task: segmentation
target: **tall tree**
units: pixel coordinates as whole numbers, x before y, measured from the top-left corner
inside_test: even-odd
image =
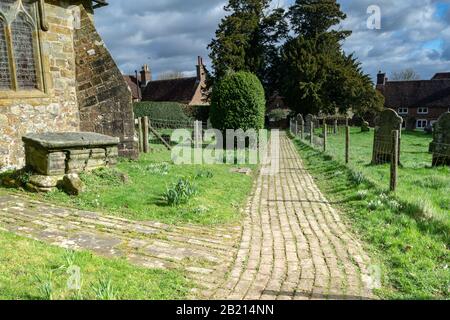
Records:
[[[301,35],[309,38],[329,31],[331,27],[337,25],[346,18],[346,14],[342,12],[339,4],[334,0],[296,0],[295,4],[290,7],[288,15],[290,19],[293,29],[297,35]],[[345,37],[352,33],[349,31],[333,31],[338,35]]]
[[[274,10],[270,10],[270,0],[229,0],[228,4],[225,6],[225,10],[228,14],[221,22],[214,38],[209,46],[214,71],[213,78],[222,78],[229,71],[248,71],[256,74],[266,88],[270,86],[271,81],[273,81],[273,64],[278,54],[278,43],[287,33],[287,24],[284,17],[285,14],[284,9],[280,8]]]
[[[346,55],[342,49],[342,43],[352,32],[344,30],[336,30],[335,28],[346,16],[341,10],[336,0],[296,0],[295,4],[290,8],[288,15],[295,34],[287,40],[282,49],[281,57],[282,91],[290,107],[300,113],[324,113],[333,114],[338,110],[344,112],[351,108],[356,111],[368,104],[376,104],[376,108],[380,108],[380,98],[377,94],[369,77],[363,73],[359,63],[353,55]]]

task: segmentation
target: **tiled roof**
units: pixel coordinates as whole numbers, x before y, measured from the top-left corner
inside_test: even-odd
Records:
[[[435,80],[405,81],[387,81],[384,86],[378,86],[378,87],[385,97],[385,106],[390,108],[409,107],[450,107],[450,79]]]
[[[441,73],[438,73],[433,76],[432,80],[450,80],[450,72],[445,72]]]
[[[188,103],[192,100],[197,89],[199,85],[198,77],[193,77],[189,78],[185,78],[166,80],[153,81],[149,82],[145,88],[142,93],[142,101],[158,101]]]

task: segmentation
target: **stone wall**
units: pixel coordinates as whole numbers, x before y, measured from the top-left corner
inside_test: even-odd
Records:
[[[76,72],[77,86],[77,94],[80,111],[80,125],[82,131],[96,132],[120,138],[119,155],[134,158],[138,156],[137,145],[134,140],[134,119],[131,93],[121,73],[95,28],[92,14],[89,9],[81,8],[80,28],[75,31]]]
[[[79,131],[79,113],[76,94],[75,81],[75,60],[73,44],[74,27],[76,23],[76,13],[73,6],[54,0],[46,0],[45,8],[50,29],[46,32],[39,31],[41,47],[43,77],[45,81],[45,92],[36,92],[36,94],[8,93],[0,93],[0,168],[6,166],[15,166],[20,167],[24,165],[24,150],[21,137],[28,133],[38,133],[48,131]]]

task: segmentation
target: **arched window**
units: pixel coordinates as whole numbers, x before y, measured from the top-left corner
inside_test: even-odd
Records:
[[[38,42],[38,34],[37,30],[38,22],[38,16],[36,13],[36,0],[0,0],[0,90],[7,90],[22,91],[40,89],[38,73],[38,50],[37,46]]]
[[[0,19],[0,90],[7,90],[11,89],[11,76],[9,62],[8,48],[7,46],[6,35],[5,22]]]
[[[27,20],[25,15],[20,12],[13,22],[11,26],[12,41],[13,53],[15,62],[17,85],[19,90],[36,89],[37,87],[36,69],[34,48],[33,29],[32,25]]]

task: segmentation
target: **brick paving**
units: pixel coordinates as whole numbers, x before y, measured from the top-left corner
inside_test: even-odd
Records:
[[[241,243],[233,266],[225,282],[211,295],[218,299],[259,299],[270,300],[274,299],[289,300],[320,299],[368,299],[373,297],[369,289],[371,280],[368,270],[370,262],[361,245],[350,233],[338,213],[321,193],[310,174],[305,170],[302,162],[293,144],[283,132],[280,138],[280,172],[275,175],[260,175],[257,180],[254,192],[249,202],[243,228]]]
[[[216,276],[225,274],[227,269],[234,259],[234,248],[239,240],[241,226],[231,226],[210,228],[191,225],[176,226],[153,222],[134,221],[87,211],[61,207],[10,194],[0,194],[0,230],[7,231],[29,238],[46,242],[52,245],[75,250],[88,250],[104,257],[111,258],[124,258],[133,264],[147,268],[184,270],[188,278],[197,283],[197,287],[192,293],[192,298],[201,297],[201,290],[215,288],[222,278]]]
[[[189,225],[174,226],[153,222],[138,222],[81,210],[60,207],[9,194],[0,194],[0,229],[62,247],[78,250],[88,250],[106,257],[121,257],[136,265],[150,268],[181,269],[198,285],[192,293],[192,298],[213,299],[364,299],[373,297],[368,287],[368,271],[369,259],[358,241],[350,234],[339,213],[335,211],[322,194],[304,167],[291,141],[282,133],[280,155],[280,171],[274,175],[259,174],[247,206],[242,226],[205,227]]]

